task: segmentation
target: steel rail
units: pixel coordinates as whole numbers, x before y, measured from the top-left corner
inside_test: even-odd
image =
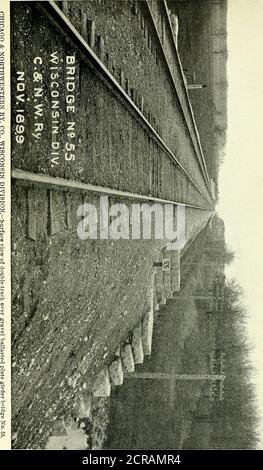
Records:
[[[203,207],[189,204],[156,197],[114,189],[112,188],[82,182],[43,174],[39,174],[20,169],[14,168],[11,172],[11,177],[15,180],[23,181],[27,184],[32,185],[42,184],[51,188],[55,188],[66,191],[70,190],[77,191],[90,192],[110,196],[115,196],[126,199],[131,199],[159,203],[177,205],[181,205],[189,208],[207,211],[210,209]]]
[[[194,114],[189,96],[185,82],[183,69],[180,58],[175,42],[174,35],[173,35],[171,22],[169,14],[166,0],[164,0],[163,5],[166,14],[167,20],[170,26],[169,31],[172,40],[174,51],[176,57],[178,62],[178,66],[182,81],[184,93],[189,106],[191,118],[197,140],[200,153],[205,172],[207,178],[209,182],[209,186],[211,191],[211,187],[205,158],[204,156],[199,134],[195,119]]]
[[[202,159],[200,159],[194,142],[192,133],[189,127],[188,121],[185,114],[183,106],[179,97],[178,91],[168,59],[163,47],[162,43],[148,0],[141,3],[147,10],[148,15],[151,21],[159,47],[162,52],[163,58],[169,73],[170,78],[173,86],[175,90],[178,102],[194,149],[203,176],[208,190],[213,199],[209,178],[205,161],[198,132],[194,117],[192,108],[186,88],[183,76],[183,72],[179,56],[176,47],[171,27],[171,24],[167,8],[165,1],[160,3],[164,9],[165,15],[167,21],[169,26],[168,30],[171,37],[175,55],[177,62],[179,71],[181,76],[181,80],[183,85],[182,89],[185,95],[186,100],[188,104],[189,109],[192,123],[194,129],[199,151]]]

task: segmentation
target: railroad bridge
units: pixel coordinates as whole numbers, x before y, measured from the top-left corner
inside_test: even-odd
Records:
[[[123,380],[122,369],[132,372],[136,362],[141,363],[144,355],[150,354],[154,312],[180,289],[180,252],[166,252],[163,240],[80,240],[77,234],[78,217],[77,210],[82,203],[92,203],[98,208],[101,195],[108,196],[109,206],[123,202],[129,207],[135,202],[142,202],[185,206],[186,220],[185,226],[186,242],[182,255],[214,213],[215,200],[194,116],[166,2],[162,1],[95,1],[81,2],[13,2],[11,6],[12,28],[12,210],[13,378],[13,446],[18,447],[45,447],[55,422],[65,417],[84,414],[92,395],[103,396]],[[171,261],[171,270],[167,273],[153,268],[154,263],[162,262],[163,258]]]

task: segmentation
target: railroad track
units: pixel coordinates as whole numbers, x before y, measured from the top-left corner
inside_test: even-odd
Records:
[[[137,148],[127,148],[127,152],[116,156],[116,151],[120,151],[120,145],[118,141],[116,150],[112,151],[112,156],[109,160],[109,174],[104,177],[104,162],[102,156],[99,162],[94,158],[92,162],[93,167],[92,172],[89,162],[82,160],[81,164],[86,167],[87,177],[82,177],[80,182],[79,174],[74,174],[73,167],[64,168],[58,176],[63,175],[63,180],[77,181],[81,184],[101,187],[105,186],[107,191],[119,191],[119,196],[123,192],[127,195],[133,194],[136,200],[140,194],[144,199],[182,204],[193,207],[210,210],[214,205],[209,184],[206,173],[206,168],[199,158],[197,150],[195,153],[205,185],[198,184],[191,174],[168,147],[160,136],[160,130],[154,119],[145,109],[135,90],[125,90],[122,77],[119,82],[110,71],[110,64],[104,65],[105,50],[101,55],[101,50],[94,51],[88,43],[54,2],[41,2],[37,6],[45,15],[53,26],[62,33],[63,37],[78,51],[82,60],[94,71],[96,75],[117,99],[121,106],[126,109],[135,124],[125,123],[125,130],[122,138],[128,137],[132,141],[133,136],[139,135]],[[40,180],[45,181],[45,175],[41,176],[41,169],[29,161],[20,165],[21,159],[14,149],[13,162],[13,177],[26,180],[29,175],[32,183],[33,174]],[[102,145],[96,149],[96,153],[108,151]],[[99,139],[103,140],[104,130],[99,130]],[[142,157],[138,148],[141,144],[145,154]],[[87,26],[86,19],[82,22],[83,28]],[[56,184],[54,177],[51,184]]]
[[[36,16],[35,5],[28,4],[24,18],[27,35],[23,36],[24,31],[16,31],[17,49],[14,54],[14,68],[23,50],[21,45],[25,40],[31,58],[39,54],[40,47],[34,42],[39,20],[43,38],[42,53],[46,63],[52,49],[48,39],[50,34],[53,46],[62,54],[66,54],[65,50],[76,53],[78,74],[77,85],[81,92],[79,127],[80,146],[78,150],[79,160],[70,165],[61,164],[57,169],[50,166],[48,143],[50,136],[50,127],[35,152],[31,142],[27,143],[25,149],[18,148],[13,141],[12,156],[13,201],[18,207],[14,223],[17,230],[21,230],[13,260],[20,267],[21,253],[32,255],[32,265],[43,301],[47,300],[43,293],[57,266],[50,267],[52,253],[64,259],[58,240],[69,244],[69,254],[63,267],[74,284],[72,264],[82,262],[80,252],[91,270],[90,261],[90,247],[76,247],[75,234],[69,232],[75,225],[77,207],[92,196],[95,200],[101,195],[106,195],[114,201],[119,200],[178,205],[185,205],[189,222],[187,237],[189,242],[202,227],[214,210],[214,203],[204,163],[188,118],[183,115],[194,158],[191,163],[172,152],[162,136],[162,129],[138,90],[131,87],[122,69],[118,70],[110,60],[102,37],[95,35],[93,22],[89,23],[86,15],[81,16],[81,32],[74,26],[67,15],[67,2],[62,2],[63,12],[54,2],[40,2],[36,5],[40,13]],[[43,393],[49,400],[49,391],[54,389],[61,396],[60,384],[56,383],[55,389],[51,373],[46,375],[47,383],[39,391],[40,375],[51,367],[56,368],[56,360],[50,366],[42,361],[45,354],[57,357],[58,351],[49,348],[49,336],[52,344],[60,340],[47,324],[47,316],[41,317],[42,313],[38,308],[38,299],[34,304],[30,321],[22,318],[31,301],[35,294],[30,291],[30,296],[26,293],[21,311],[19,301],[17,312],[18,334],[14,341],[22,364],[16,386],[18,391],[14,414],[22,434],[19,443],[27,446],[26,438],[31,445],[36,435],[30,424],[31,406],[38,419],[51,420],[50,416],[39,396]],[[77,354],[84,371],[90,373],[89,382],[95,381],[94,392],[96,397],[96,378],[91,373],[91,366],[98,374],[98,368],[90,359],[85,362],[81,355],[84,350],[89,353],[97,340],[97,344],[92,354],[100,358],[105,339],[100,334],[104,327],[107,334],[123,336],[128,326],[114,311],[120,307],[115,298],[115,305],[110,304],[112,317],[107,315],[109,307],[101,293],[95,298],[103,315],[98,315],[98,305],[89,308],[73,304],[72,308],[78,310],[81,333],[84,337],[84,326],[94,332],[94,338],[85,340]],[[146,312],[133,307],[129,323],[140,323],[139,330],[131,329],[133,344],[126,340],[124,349],[128,350],[131,364],[131,348],[138,359],[142,351],[140,333],[144,327],[144,337],[150,341],[154,309],[172,295],[173,278],[161,274],[152,297],[150,310]],[[73,384],[65,384],[71,391],[66,390],[64,398],[72,395],[76,384],[73,371],[75,349],[70,349],[58,357],[62,360],[59,372],[68,380],[73,380]],[[35,323],[37,334],[46,328],[47,337],[39,338],[44,353],[39,354],[39,345],[34,337],[28,341],[31,320]],[[72,328],[70,340],[77,347],[80,338],[70,314],[65,320],[67,328]],[[30,380],[24,375],[27,347],[39,363],[31,365]],[[121,371],[120,360],[114,355],[104,368],[105,386],[109,391],[109,371],[114,360]],[[63,331],[63,341],[68,334],[60,322],[68,307],[63,304],[62,310],[56,305],[58,315],[53,317]],[[28,288],[17,269],[17,299],[20,299],[20,290],[25,292]],[[150,250],[141,250],[142,256],[148,253],[147,270],[153,255]],[[55,411],[60,413],[65,401],[61,398]],[[132,286],[129,292],[131,304],[136,287]],[[144,264],[143,257],[138,269],[141,278]],[[24,342],[21,347],[26,353],[20,355],[20,335]],[[98,283],[102,292],[104,287],[102,276]],[[82,278],[86,275],[87,267],[82,265]],[[43,446],[45,429],[39,436]],[[84,288],[92,290],[97,281]],[[29,82],[29,97],[34,90]],[[153,27],[154,18],[147,14]],[[26,64],[27,70],[31,73],[31,65]],[[62,115],[62,123],[66,123],[66,116]],[[26,27],[32,21],[34,26]],[[34,122],[30,117],[29,126]],[[17,106],[13,100],[13,110]],[[65,281],[61,275],[61,285]],[[86,129],[92,132],[87,136]],[[178,268],[175,277],[178,281]],[[75,277],[80,275],[77,269]],[[87,316],[90,322],[87,327]]]

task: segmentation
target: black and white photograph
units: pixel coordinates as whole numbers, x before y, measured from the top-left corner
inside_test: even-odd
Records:
[[[1,387],[0,442],[5,433],[7,401],[11,399],[10,450],[82,451],[89,465],[101,463],[114,468],[116,459],[100,461],[92,451],[139,451],[125,463],[148,464],[147,450],[159,451],[150,463],[180,464],[187,450],[263,450],[263,323],[262,310],[263,186],[262,182],[263,120],[263,0],[76,0],[67,1],[7,1],[8,16],[0,15],[0,210],[6,202],[6,224],[10,223],[10,250],[6,264],[3,260],[3,234],[8,237],[0,211],[0,383]],[[10,155],[4,153],[1,125],[5,112],[10,114]],[[10,262],[10,315],[7,304],[9,287],[5,287],[6,296],[4,309],[4,268],[8,279],[8,258]],[[6,74],[10,66],[9,88],[4,83],[3,40],[10,48],[5,57]],[[8,21],[9,37],[4,39],[4,21]],[[4,165],[10,166],[10,175],[4,172]],[[8,337],[10,317],[10,362]]]

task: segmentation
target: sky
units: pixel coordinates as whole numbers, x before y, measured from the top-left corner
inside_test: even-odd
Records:
[[[235,260],[226,271],[227,277],[234,277],[244,290],[244,302],[248,308],[248,330],[250,342],[252,344],[251,359],[255,369],[253,380],[256,385],[257,400],[261,421],[260,429],[261,437],[259,447],[263,449],[263,112],[263,0],[228,0],[228,66],[227,70],[228,78],[228,128],[225,160],[220,172],[219,181],[220,200],[216,211],[225,221],[227,245],[235,251]]]

